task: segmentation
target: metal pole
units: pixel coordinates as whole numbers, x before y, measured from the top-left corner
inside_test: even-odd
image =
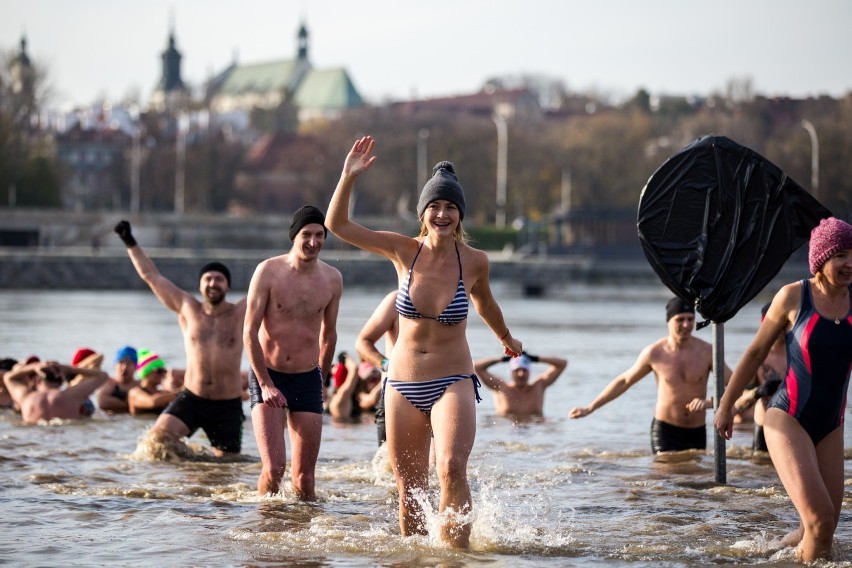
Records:
[[[810,138],[812,150],[811,161],[811,192],[815,199],[819,200],[819,192],[818,188],[819,184],[819,144],[816,130],[813,124],[808,119],[802,119],[801,125],[808,133]]]
[[[178,126],[176,144],[176,164],[175,187],[175,199],[174,210],[176,214],[180,215],[184,213],[185,199],[185,162],[186,140],[186,131],[188,128],[188,115],[182,112],[178,117]]]
[[[724,355],[724,324],[713,322],[713,372],[715,379],[714,411],[718,409],[719,402],[725,390]],[[726,445],[725,440],[714,427],[714,436],[715,478],[717,483],[722,484],[726,484]]]
[[[421,128],[418,133],[417,156],[417,186],[415,194],[415,203],[418,201],[420,192],[425,185],[429,177],[427,159],[428,141],[430,134],[429,128]]]
[[[505,229],[506,221],[507,179],[507,120],[502,114],[494,113],[493,120],[497,129],[497,140],[498,144],[497,167],[496,208],[495,224],[498,229]]]
[[[131,156],[131,180],[130,203],[130,213],[135,216],[139,214],[140,204],[140,181],[141,159],[141,125],[139,111],[137,107],[131,107],[131,116],[133,120],[133,130]]]
[[[571,209],[572,186],[571,171],[568,167],[562,167],[561,188],[561,208],[564,213],[569,213]]]

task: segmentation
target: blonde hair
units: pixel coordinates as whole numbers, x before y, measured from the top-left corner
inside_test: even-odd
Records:
[[[453,236],[456,242],[464,244],[468,244],[469,236],[465,231],[462,224],[461,219],[458,224],[453,233]],[[420,224],[421,222],[419,237],[425,237],[428,233],[428,226],[423,222],[423,218],[421,215],[420,220]]]

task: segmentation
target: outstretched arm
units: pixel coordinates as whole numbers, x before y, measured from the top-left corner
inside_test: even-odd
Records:
[[[502,357],[494,357],[481,359],[474,362],[474,370],[478,378],[489,388],[498,392],[506,387],[506,383],[502,380],[491,373],[488,369],[493,365],[502,362],[508,361],[511,358],[507,355]]]
[[[122,220],[114,229],[127,247],[127,251],[139,276],[144,280],[162,303],[174,312],[179,312],[184,302],[193,298],[161,274],[152,260],[137,243],[131,232],[131,227],[129,222]]]
[[[588,406],[582,407],[576,407],[571,410],[569,416],[572,418],[578,418],[586,416],[611,401],[618,397],[625,392],[632,386],[652,371],[650,360],[650,347],[646,347],[640,354],[633,366],[610,382],[592,402]]]

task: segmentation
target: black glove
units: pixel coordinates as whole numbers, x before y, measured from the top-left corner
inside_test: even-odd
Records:
[[[131,227],[129,222],[125,220],[121,220],[115,227],[114,230],[128,248],[138,245],[131,232]]]
[[[762,384],[756,389],[755,398],[761,398],[770,396],[774,394],[777,390],[781,382],[781,378],[774,378],[767,381]]]
[[[526,356],[530,361],[531,362],[538,362],[539,360],[539,356],[529,354],[525,350],[521,352],[521,355]]]
[[[506,355],[500,358],[501,362],[508,362],[511,358],[510,356]]]

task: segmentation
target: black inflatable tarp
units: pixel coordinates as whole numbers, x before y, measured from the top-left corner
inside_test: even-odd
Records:
[[[795,250],[809,240],[811,229],[831,213],[776,166],[755,152],[722,136],[705,136],[691,143],[666,161],[649,179],[640,196],[637,225],[641,244],[648,261],[666,286],[678,296],[695,304],[697,310],[706,320],[721,323],[729,319],[768,284]]]

